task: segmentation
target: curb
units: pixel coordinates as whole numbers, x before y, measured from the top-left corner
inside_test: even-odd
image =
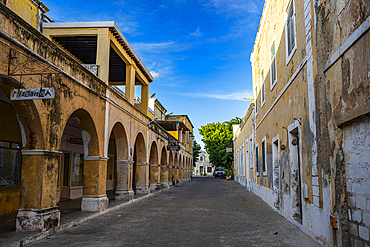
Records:
[[[109,213],[116,210],[137,202],[138,202],[151,197],[155,195],[171,188],[170,186],[169,188],[165,188],[150,194],[141,197],[115,206],[107,209],[103,211],[97,212],[93,214],[83,218],[64,224],[46,231],[27,238],[28,239],[18,241],[8,245],[5,247],[15,247],[24,246],[35,242],[53,235],[58,234],[66,230],[90,220]]]

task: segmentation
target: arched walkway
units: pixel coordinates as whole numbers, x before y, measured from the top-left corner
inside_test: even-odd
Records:
[[[94,121],[89,113],[83,109],[76,109],[66,121],[63,133],[61,137],[60,146],[61,157],[59,165],[58,188],[58,196],[62,199],[73,199],[83,197],[81,204],[81,211],[100,211],[108,208],[108,199],[106,195],[106,173],[107,157],[99,157],[99,141]]]
[[[16,91],[25,88],[22,84],[13,78],[6,75],[0,74],[0,114],[1,118],[0,129],[0,162],[1,172],[0,179],[2,194],[7,200],[1,202],[0,214],[14,212],[18,210],[16,227],[18,231],[40,231],[59,225],[60,213],[56,206],[57,200],[56,192],[57,186],[57,172],[59,157],[59,152],[54,149],[50,144],[51,140],[45,141],[47,134],[43,132],[39,111],[37,109],[33,100],[11,100],[11,93],[16,94]],[[45,211],[48,211],[48,226],[31,224],[37,219],[41,221],[45,220]],[[46,183],[48,186],[48,190],[40,189],[45,187]]]
[[[174,162],[173,161],[174,157],[173,159],[173,153],[171,150],[169,153],[169,159],[168,174],[168,179],[169,185],[173,185],[174,178],[173,169]]]
[[[124,127],[121,122],[117,122],[112,129],[108,147],[108,158],[109,158],[107,166],[107,194],[112,197],[114,196],[115,200],[129,200],[133,199],[134,195],[132,188],[132,171],[131,166],[133,162],[129,160],[128,141],[127,135]]]
[[[165,147],[163,147],[161,152],[160,175],[160,183],[162,188],[167,188],[169,187],[168,182],[167,159],[167,153]]]
[[[177,152],[175,152],[174,165],[174,182],[176,185],[179,181],[178,182],[179,178],[179,157]]]
[[[142,134],[143,133],[139,133],[136,138],[134,152],[133,175],[133,189],[135,193],[136,194],[141,195],[150,193],[149,192],[149,165],[146,161],[146,147],[144,138]]]
[[[160,188],[160,166],[158,158],[158,150],[156,142],[153,141],[150,150],[150,156],[149,160],[150,166],[150,175],[149,173],[150,181],[150,189],[153,190],[159,190]]]

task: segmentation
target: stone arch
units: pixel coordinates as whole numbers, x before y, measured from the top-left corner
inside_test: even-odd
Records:
[[[162,148],[161,157],[161,165],[166,166],[167,166],[167,153],[165,147]]]
[[[153,141],[151,146],[150,153],[149,163],[152,164],[158,164],[158,150],[157,145],[155,141]]]
[[[1,203],[0,211],[0,215],[15,212],[20,208],[24,209],[35,208],[39,208],[41,197],[46,202],[47,206],[56,206],[56,193],[49,195],[44,194],[40,196],[40,188],[43,184],[43,175],[38,172],[44,170],[44,165],[51,164],[47,177],[51,179],[51,185],[56,187],[56,179],[54,175],[57,171],[58,154],[53,151],[43,153],[51,153],[48,164],[46,157],[38,150],[45,150],[49,149],[45,144],[45,134],[43,131],[39,112],[33,100],[20,100],[22,101],[11,100],[12,89],[17,90],[25,87],[20,82],[13,78],[0,73],[0,114],[1,118],[0,125],[0,140],[3,144],[0,148],[0,166],[2,170],[0,178],[2,185],[7,185],[1,189],[5,195],[9,193],[9,197]],[[14,190],[15,186],[21,186],[21,190]],[[36,155],[37,151],[40,154]],[[40,179],[35,180],[36,177]]]
[[[153,141],[151,145],[150,151],[149,162],[149,176],[150,180],[149,181],[151,190],[156,190],[160,189],[160,167],[158,157],[158,150],[157,145],[155,141]]]
[[[125,189],[128,187],[124,185],[129,175],[127,171],[130,171],[127,169],[128,163],[128,144],[127,135],[124,127],[121,122],[116,122],[111,131],[109,140],[108,149],[107,173],[106,186],[106,190],[109,198],[113,198],[116,193],[113,191]]]
[[[168,187],[168,176],[167,165],[167,153],[165,147],[163,147],[161,152],[160,173],[160,183],[161,187],[166,188]]]
[[[129,159],[128,140],[126,132],[124,127],[122,123],[118,122],[113,126],[111,134],[113,134],[115,139],[117,152],[117,160],[127,160]]]
[[[149,164],[145,162],[147,162],[146,153],[146,149],[145,140],[143,135],[140,131],[137,135],[135,142],[134,148],[133,167],[133,177],[132,181],[133,183],[132,185],[133,189],[136,194],[147,194],[149,191],[149,174],[148,170]]]
[[[60,139],[59,149],[61,153],[58,176],[59,184],[57,191],[58,195],[58,202],[60,198],[69,199],[74,199],[82,197],[83,195],[94,196],[101,194],[105,194],[105,186],[104,188],[104,192],[96,189],[99,182],[99,173],[96,169],[96,163],[100,161],[99,150],[99,142],[95,124],[89,112],[81,108],[74,111],[69,118],[65,120],[62,135],[57,139]]]
[[[174,180],[173,168],[174,164],[174,156],[172,151],[170,151],[169,154],[169,166],[168,177],[168,181],[172,184]]]
[[[174,165],[175,169],[174,167],[174,177],[175,183],[178,183],[179,177],[179,159],[178,152],[175,152]]]
[[[66,130],[66,126],[68,125],[68,122],[71,123],[71,121],[77,123],[81,131],[81,136],[83,144],[84,157],[91,156],[99,156],[99,140],[95,124],[89,112],[88,112],[84,109],[80,108],[80,109],[75,110],[65,122],[64,124],[64,128],[63,135]],[[63,148],[60,145],[59,149]]]
[[[21,89],[25,87],[22,84],[13,78],[6,75],[0,74],[0,101],[2,105],[1,110],[1,115],[3,119],[3,124],[7,125],[7,128],[15,128],[17,132],[17,141],[20,141],[22,145],[22,149],[26,149],[30,150],[37,149],[45,149],[45,137],[43,131],[39,113],[37,109],[33,100],[23,100],[17,101],[15,100],[11,101],[11,89]],[[9,113],[13,123],[7,124],[6,117],[5,113]],[[13,130],[8,131],[5,127],[2,130],[2,134],[12,134]]]

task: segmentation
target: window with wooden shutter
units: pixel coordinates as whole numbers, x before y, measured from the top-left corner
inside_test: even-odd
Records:
[[[270,70],[271,76],[271,91],[272,89],[276,83],[277,79],[276,78],[276,64],[275,47],[275,42],[274,42],[271,48],[271,66]]]
[[[295,47],[295,41],[294,18],[294,2],[292,1],[290,5],[288,10],[287,23],[287,40],[288,55],[289,57]]]

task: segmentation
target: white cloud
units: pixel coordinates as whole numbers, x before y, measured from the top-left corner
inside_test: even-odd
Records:
[[[150,72],[154,79],[157,78],[159,78],[161,75],[159,73],[152,70]]]
[[[251,98],[253,97],[253,93],[252,92],[244,91],[245,92],[227,93],[195,93],[181,94],[183,95],[195,98],[210,98],[224,100],[238,100],[243,101],[245,97],[246,98]]]
[[[162,53],[177,52],[186,50],[190,49],[192,45],[190,44],[183,43],[179,43],[176,41],[168,41],[164,42],[148,43],[140,42],[132,43],[131,45],[134,49],[136,51],[142,51],[156,53]]]
[[[194,33],[190,33],[191,36],[202,36],[204,35],[200,32],[200,28],[198,27],[196,31]]]

